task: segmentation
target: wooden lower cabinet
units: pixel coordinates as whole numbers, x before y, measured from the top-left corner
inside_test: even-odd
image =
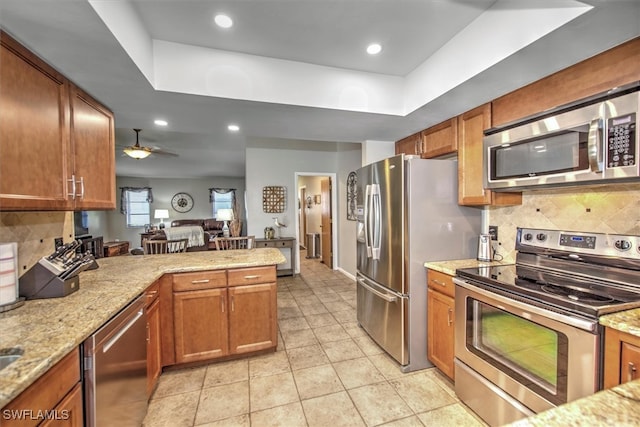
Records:
[[[185,363],[211,359],[227,355],[229,351],[228,340],[228,323],[226,309],[227,292],[226,288],[209,289],[174,293],[174,321],[175,343],[175,363]]]
[[[55,411],[56,417],[45,421],[39,426],[46,427],[79,427],[84,425],[83,400],[83,396],[81,383],[78,383],[66,397],[56,406]]]
[[[604,385],[604,388],[610,388],[623,383],[635,380],[640,378],[640,337],[623,332],[607,327],[605,331]]]
[[[160,300],[157,293],[152,297],[151,302],[147,308],[147,395],[150,397],[156,385],[162,369],[161,360],[161,347],[160,310]]]
[[[428,288],[427,295],[427,358],[448,377],[454,380],[454,340],[455,322],[454,309],[455,305],[454,294],[454,286],[451,276],[432,270],[428,270],[427,275]]]
[[[177,274],[173,274],[173,338],[175,353],[173,363],[179,364],[234,356],[277,348],[277,299],[276,266],[269,266]]]
[[[84,417],[80,376],[80,358],[79,349],[75,349],[50,369],[17,397],[0,410],[3,427],[23,427],[40,425],[57,426],[82,427]]]
[[[277,291],[276,283],[230,287],[229,292],[230,305],[229,318],[229,340],[230,354],[241,354],[277,347],[277,321],[276,317]]]

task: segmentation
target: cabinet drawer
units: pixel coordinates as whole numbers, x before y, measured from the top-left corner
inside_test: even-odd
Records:
[[[293,246],[294,240],[280,240],[276,239],[274,240],[260,240],[255,242],[256,247],[259,248],[272,247],[274,248],[291,247]]]
[[[148,287],[145,291],[145,307],[147,308],[158,298],[159,294],[159,281],[156,281]]]
[[[189,273],[181,273],[173,275],[173,291],[188,291],[204,289],[208,289],[222,287],[226,287],[227,282],[226,277],[226,273],[223,269],[218,271],[205,271]]]
[[[428,287],[451,297],[455,297],[455,286],[453,282],[453,277],[447,274],[432,270],[428,269],[427,276]]]
[[[66,356],[59,362],[50,369],[4,408],[4,410],[32,410],[34,415],[40,411],[50,411],[72,390],[74,386],[80,382],[80,362],[78,348]],[[31,419],[27,417],[24,419],[17,419],[9,421],[3,420],[2,426],[6,422],[8,426],[34,426],[40,421],[35,418]]]
[[[229,286],[234,286],[251,284],[275,282],[276,280],[276,270],[275,266],[271,266],[267,267],[242,268],[238,269],[228,270],[228,280]]]

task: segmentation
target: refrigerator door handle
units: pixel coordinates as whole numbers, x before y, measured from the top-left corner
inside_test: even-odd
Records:
[[[373,219],[374,217],[371,247],[371,257],[375,260],[380,259],[381,237],[381,223],[382,219],[381,216],[382,212],[380,194],[380,188],[379,184],[372,184],[370,193],[371,195],[371,202],[373,213]]]
[[[395,296],[383,293],[375,289],[367,284],[364,279],[360,278],[356,279],[360,285],[375,295],[384,300],[390,303],[393,303],[397,301],[397,297]]]
[[[370,234],[371,232],[369,216],[371,196],[371,185],[367,184],[365,188],[364,214],[364,227],[365,243],[367,254],[367,258],[371,258],[372,254],[372,251],[370,243]]]

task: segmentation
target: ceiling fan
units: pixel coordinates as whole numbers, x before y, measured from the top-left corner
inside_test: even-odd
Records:
[[[127,155],[137,160],[146,158],[151,154],[155,154],[173,156],[177,157],[178,155],[169,151],[165,151],[160,148],[156,147],[149,147],[141,146],[139,142],[139,134],[142,129],[133,129],[136,133],[136,143],[132,146],[128,146],[123,149],[123,152]]]

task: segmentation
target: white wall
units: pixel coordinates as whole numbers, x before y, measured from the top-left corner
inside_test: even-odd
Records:
[[[283,236],[296,237],[295,220],[297,213],[297,190],[296,173],[310,173],[318,175],[336,174],[336,183],[334,189],[338,188],[334,222],[338,224],[336,241],[334,242],[337,259],[336,267],[355,273],[355,253],[352,261],[348,258],[343,260],[342,253],[355,252],[355,232],[348,233],[349,224],[342,224],[346,222],[355,225],[353,221],[346,221],[345,201],[346,197],[345,181],[349,171],[359,168],[361,164],[360,144],[335,144],[333,150],[321,149],[314,150],[315,144],[308,142],[308,149],[301,148],[299,144],[297,149],[286,149],[281,146],[264,144],[246,148],[246,170],[248,233],[258,236],[264,236],[264,228],[273,224],[273,217],[278,217],[279,221],[283,222],[289,226],[281,230]],[[262,205],[262,187],[267,186],[279,186],[286,186],[286,200],[285,211],[280,214],[264,213]],[[343,261],[352,264],[343,266]]]
[[[89,219],[90,233],[95,236],[100,234],[95,223],[100,223],[100,230],[104,237],[105,241],[121,240],[130,242],[130,247],[140,247],[140,233],[144,231],[142,227],[132,228],[127,228],[125,216],[120,213],[120,187],[151,187],[153,192],[154,200],[151,204],[151,222],[156,225],[160,221],[153,219],[153,213],[155,209],[168,209],[170,218],[164,221],[168,226],[172,220],[181,219],[212,218],[213,216],[208,189],[213,187],[236,188],[239,201],[243,200],[245,188],[244,178],[211,177],[200,179],[179,179],[124,177],[116,177],[117,191],[117,205],[115,211],[109,211],[104,214],[99,212],[91,213]],[[171,208],[171,199],[177,192],[187,192],[194,198],[194,205],[192,210],[186,213],[179,213]],[[244,216],[243,223],[247,223]]]

